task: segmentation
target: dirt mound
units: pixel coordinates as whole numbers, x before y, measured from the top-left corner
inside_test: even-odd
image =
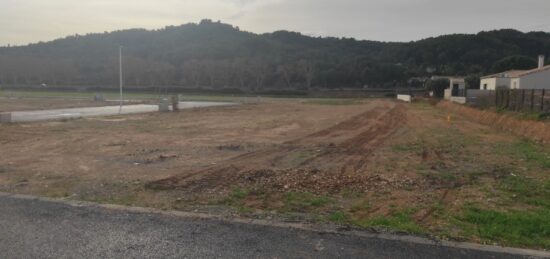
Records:
[[[361,114],[334,126],[295,140],[284,143],[276,147],[245,154],[226,161],[220,164],[200,171],[184,174],[149,183],[146,187],[157,189],[178,189],[195,194],[202,192],[212,193],[226,191],[229,187],[240,186],[254,188],[260,188],[272,191],[305,191],[317,193],[337,193],[345,188],[357,191],[364,192],[377,186],[400,187],[411,184],[412,180],[404,178],[391,179],[386,176],[368,174],[366,169],[368,165],[369,155],[397,130],[406,120],[405,109],[402,105],[390,102],[385,102]]]
[[[508,115],[496,113],[495,111],[489,110],[481,110],[474,108],[447,102],[440,102],[437,106],[454,112],[455,112],[466,117],[471,120],[487,125],[491,126],[496,129],[511,132],[517,135],[528,138],[535,141],[543,143],[550,143],[550,125],[549,123],[517,119]]]

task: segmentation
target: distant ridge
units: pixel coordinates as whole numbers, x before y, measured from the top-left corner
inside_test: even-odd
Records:
[[[204,20],[197,24],[192,23],[155,30],[134,29],[103,33],[70,36],[62,39],[24,46],[0,48],[0,86],[33,86],[45,83],[51,86],[115,86],[117,82],[117,52],[119,44],[125,48],[125,81],[127,85],[138,87],[155,87],[166,86],[194,88],[236,88],[245,91],[256,91],[262,89],[284,89],[390,87],[406,86],[411,77],[425,77],[433,74],[444,75],[470,75],[474,78],[498,69],[528,68],[539,53],[550,57],[550,33],[540,32],[524,33],[509,29],[481,32],[477,34],[453,34],[405,43],[362,41],[349,38],[313,37],[287,31],[259,34],[242,31],[237,27],[219,22]]]

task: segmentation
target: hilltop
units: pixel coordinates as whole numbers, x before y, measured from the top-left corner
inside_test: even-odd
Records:
[[[10,86],[29,86],[44,83],[55,86],[115,86],[118,81],[118,45],[124,45],[126,85],[137,87],[150,87],[169,86],[195,88],[238,88],[243,90],[282,89],[390,87],[404,86],[410,77],[425,77],[433,74],[444,75],[478,76],[499,69],[535,66],[535,57],[540,54],[550,55],[550,33],[540,32],[525,33],[509,29],[483,32],[476,34],[453,34],[411,42],[382,42],[330,37],[310,37],[297,32],[283,31],[261,34],[254,34],[224,23],[204,20],[197,24],[192,23],[155,30],[136,29],[71,36],[61,39],[22,46],[0,48],[0,84]]]

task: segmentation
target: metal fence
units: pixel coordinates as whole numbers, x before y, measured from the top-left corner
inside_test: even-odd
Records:
[[[500,109],[504,109],[516,111],[548,112],[550,111],[550,90],[540,89],[499,89],[495,91],[493,98],[495,106]]]

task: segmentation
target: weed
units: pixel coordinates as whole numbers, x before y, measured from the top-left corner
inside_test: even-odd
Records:
[[[382,227],[394,230],[403,231],[409,233],[420,234],[426,231],[412,219],[412,215],[417,210],[413,209],[404,209],[406,210],[396,211],[391,214],[391,215],[384,217],[381,216],[379,217],[364,219],[354,221],[354,223],[360,226],[365,227]]]
[[[438,202],[432,205],[433,213],[432,215],[437,218],[440,218],[445,216],[445,210],[446,210],[445,206],[442,202]]]
[[[238,207],[242,206],[243,202],[242,200],[247,197],[250,193],[250,191],[249,190],[238,187],[233,189],[229,196],[217,202],[228,206],[234,206]]]
[[[254,209],[244,206],[238,206],[237,209],[238,212],[241,213],[250,213],[254,212]]]
[[[538,164],[544,168],[550,168],[550,156],[546,153],[541,151],[537,145],[534,142],[526,140],[524,140],[519,142],[514,145],[514,149],[516,149],[518,153],[523,154],[523,155],[527,161],[532,161]]]
[[[531,179],[521,176],[511,176],[511,175],[501,179],[499,189],[506,192],[513,198],[524,203],[535,206],[543,206],[548,209],[550,209],[550,181],[542,182]]]
[[[368,212],[372,207],[369,202],[368,200],[363,200],[360,202],[355,204],[350,208],[350,212],[354,213],[361,212]]]
[[[244,199],[250,192],[251,191],[244,189],[240,188],[236,188],[232,191],[231,196],[231,198],[236,199]]]
[[[332,201],[331,199],[325,196],[320,196],[316,195],[306,192],[289,192],[285,194],[285,199],[284,201],[285,205],[285,209],[289,211],[306,211],[317,208],[322,207],[326,205]]]
[[[522,140],[509,144],[501,144],[496,146],[497,152],[504,155],[508,155],[523,159],[536,165],[546,169],[550,168],[550,156],[544,148],[529,140]]]
[[[348,221],[348,218],[345,212],[340,211],[336,211],[336,212],[331,213],[328,217],[329,220],[333,222],[342,223],[344,223]]]
[[[476,235],[485,240],[492,241],[498,241],[506,245],[528,246],[533,247],[550,248],[550,209],[541,209],[533,211],[518,211],[502,212],[491,210],[483,209],[476,207],[467,207],[460,220],[472,224],[466,229],[466,233]]]
[[[411,142],[411,143],[395,145],[391,147],[392,149],[392,151],[401,152],[419,152],[423,150],[425,146],[420,143],[416,142]]]

